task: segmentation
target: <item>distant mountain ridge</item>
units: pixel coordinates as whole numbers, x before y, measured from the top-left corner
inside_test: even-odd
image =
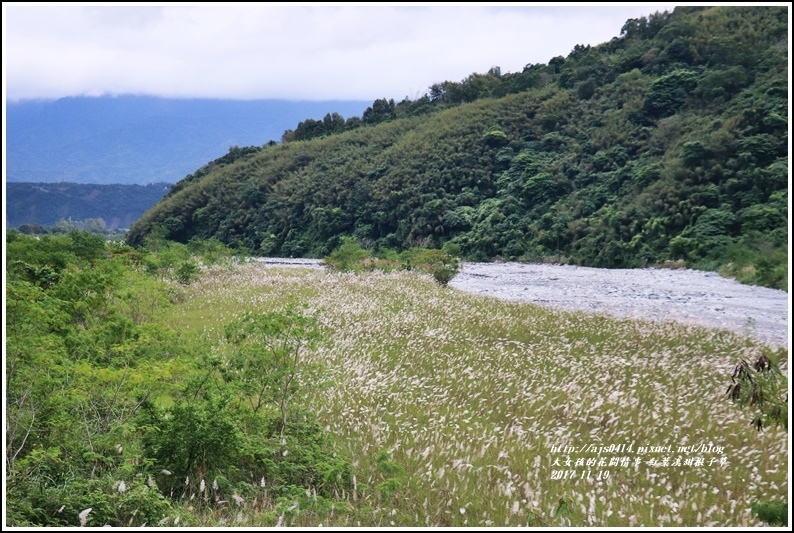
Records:
[[[172,185],[165,183],[142,185],[55,183],[12,183],[6,183],[6,222],[8,228],[17,228],[25,224],[30,225],[52,226],[62,219],[83,220],[100,218],[104,220],[108,229],[127,228],[167,193]]]
[[[175,99],[127,95],[103,97],[72,97],[49,101],[7,102],[6,158],[8,182],[66,182],[108,184],[143,184],[160,182],[175,183],[199,167],[223,155],[232,146],[261,146],[271,140],[279,140],[284,132],[308,117],[319,119],[330,112],[346,116],[360,116],[369,103],[353,101],[304,102],[280,100],[258,100],[248,101],[201,99]]]

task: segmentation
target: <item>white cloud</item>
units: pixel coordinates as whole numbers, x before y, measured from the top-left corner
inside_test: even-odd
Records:
[[[669,5],[521,7],[459,6],[406,7],[388,6],[276,6],[265,4],[194,6],[110,6],[11,5],[3,4],[6,89],[8,98],[51,98],[77,94],[136,93],[181,97],[280,98],[316,100],[394,98],[423,94],[432,83],[448,80],[459,81],[473,72],[484,72],[496,64],[505,72],[519,71],[528,63],[544,63],[556,55],[567,55],[575,44],[596,45],[618,35],[625,20],[673,7]]]

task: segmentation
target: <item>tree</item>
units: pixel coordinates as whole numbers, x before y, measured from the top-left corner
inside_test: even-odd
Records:
[[[687,70],[677,70],[654,81],[651,85],[643,105],[643,111],[646,116],[652,118],[662,118],[672,115],[684,104],[691,93],[698,85],[699,77],[697,73]]]
[[[405,268],[431,274],[438,283],[442,286],[446,286],[460,271],[460,261],[445,250],[418,248],[411,248],[401,255]]]
[[[395,111],[395,103],[393,99],[388,100],[384,99],[378,99],[374,101],[372,106],[366,109],[362,116],[362,121],[366,124],[375,124],[396,118]]]
[[[339,132],[343,130],[345,125],[345,119],[338,113],[335,112],[326,114],[323,119],[323,123],[326,133],[334,133]]]
[[[316,368],[305,360],[305,353],[315,348],[322,336],[317,316],[306,316],[290,308],[285,313],[271,312],[263,314],[247,313],[226,328],[227,340],[238,347],[237,355],[231,360],[231,366],[242,383],[242,393],[247,396],[252,412],[256,413],[267,404],[271,404],[278,409],[280,416],[280,435],[283,436],[292,407],[292,400],[298,393],[306,391],[307,387],[317,385]]]

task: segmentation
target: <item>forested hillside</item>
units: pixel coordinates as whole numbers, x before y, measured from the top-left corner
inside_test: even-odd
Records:
[[[567,57],[550,58],[547,64],[527,65],[522,72],[502,74],[498,67],[461,81],[437,83],[416,101],[378,100],[359,117],[345,120],[330,114],[322,121],[306,120],[282,135],[282,143],[236,150],[181,181],[130,229],[128,242],[138,246],[156,226],[164,225],[170,238],[185,242],[194,237],[210,237],[266,255],[323,257],[336,247],[343,236],[355,236],[365,247],[402,249],[413,246],[444,247],[471,259],[553,260],[600,267],[632,267],[681,259],[689,266],[717,270],[746,282],[787,289],[788,187],[788,32],[786,7],[678,7],[675,11],[627,21],[615,39],[596,47],[577,45]]]

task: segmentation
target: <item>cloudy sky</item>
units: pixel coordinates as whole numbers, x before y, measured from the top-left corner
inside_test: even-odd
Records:
[[[188,4],[36,5],[8,2],[3,3],[3,44],[4,88],[8,100],[128,93],[176,97],[199,97],[249,99],[272,98],[299,100],[414,98],[423,95],[431,84],[446,80],[459,81],[472,73],[500,66],[503,73],[521,71],[527,63],[545,63],[557,54],[566,56],[576,44],[596,45],[616,37],[627,19],[674,8],[671,4],[650,3],[631,5],[511,4],[499,7],[472,4],[403,6],[255,4],[192,5]]]

